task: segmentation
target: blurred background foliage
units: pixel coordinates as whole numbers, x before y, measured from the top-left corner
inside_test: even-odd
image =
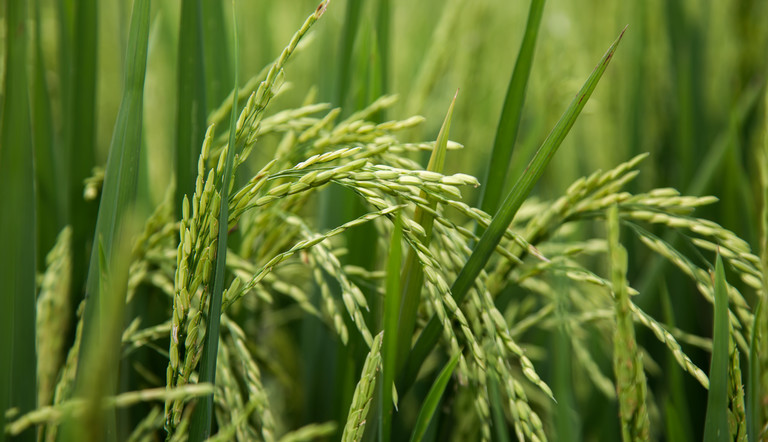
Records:
[[[542,181],[540,191],[546,196],[558,195],[574,178],[612,166],[640,152],[650,152],[653,166],[646,166],[640,181],[686,190],[696,185],[696,194],[713,193],[723,201],[715,210],[726,226],[753,243],[757,238],[757,224],[756,177],[754,149],[761,144],[761,90],[765,79],[768,5],[758,0],[723,2],[695,0],[624,2],[550,0],[546,3],[514,162],[525,164],[530,157],[516,158],[538,146],[602,51],[624,25],[630,25],[613,67]],[[447,168],[482,175],[525,24],[528,4],[496,0],[411,2],[392,0],[388,92],[401,95],[392,115],[421,114],[428,121],[419,131],[434,137],[453,92],[460,89],[452,138],[468,147],[464,152],[449,156]],[[146,85],[145,124],[151,183],[168,182],[175,117],[179,7],[178,2],[154,2]],[[121,93],[119,89],[130,1],[101,4],[98,10],[98,59],[96,131],[96,162],[104,165]],[[238,15],[242,20],[240,62],[241,78],[251,78],[278,54],[304,16],[296,12],[310,10],[316,2],[297,0],[289,2],[237,2]],[[293,88],[279,98],[281,106],[299,104],[310,87],[316,86],[320,101],[334,101],[337,96],[338,58],[346,1],[334,1],[303,53],[291,61],[285,73]],[[47,80],[54,104],[62,99],[61,71],[66,60],[59,54],[60,34],[55,3],[41,0],[41,44]],[[376,25],[376,1],[364,1],[353,49],[355,60],[373,56],[360,50]],[[218,108],[228,89],[219,87],[218,92],[209,92],[208,109]],[[350,84],[346,108],[367,102],[356,95],[356,88]],[[61,107],[52,105],[56,127],[61,130]],[[157,204],[163,193],[151,192],[152,203]],[[220,59],[231,64],[231,52]],[[366,80],[352,75],[352,83]],[[223,21],[229,25],[229,14],[223,14]],[[72,0],[60,3],[71,7]]]

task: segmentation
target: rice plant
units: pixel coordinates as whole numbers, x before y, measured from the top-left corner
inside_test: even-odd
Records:
[[[394,2],[178,2],[8,2],[4,4],[0,167],[3,306],[0,393],[4,422],[0,440],[237,440],[292,441],[317,440],[762,440],[768,437],[768,299],[768,146],[765,81],[768,68],[758,54],[768,46],[768,26],[754,18],[768,11],[761,3],[709,6],[697,12],[681,4],[610,7],[599,27],[581,29],[585,12],[557,2],[423,2],[411,6]],[[690,73],[706,65],[716,79],[744,86],[730,97]],[[714,59],[742,43],[739,75],[728,76]],[[733,44],[704,46],[707,25]],[[659,115],[660,96],[675,96],[675,113]],[[642,52],[642,46],[669,50],[673,63]],[[510,48],[477,40],[514,41]],[[568,50],[569,39],[590,43]]]

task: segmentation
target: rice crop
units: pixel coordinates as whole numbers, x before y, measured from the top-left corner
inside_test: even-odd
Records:
[[[4,421],[0,441],[324,441],[765,440],[768,436],[768,124],[766,2],[561,2],[335,0],[282,2],[10,0],[3,3],[0,76],[0,285],[0,401]]]

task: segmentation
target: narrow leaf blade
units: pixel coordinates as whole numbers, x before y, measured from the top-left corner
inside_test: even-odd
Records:
[[[392,389],[395,376],[396,361],[398,345],[397,335],[396,331],[398,327],[398,315],[400,308],[400,269],[402,258],[402,220],[398,212],[390,244],[390,250],[387,265],[386,292],[384,302],[383,328],[384,332],[382,355],[382,380],[380,384],[381,392],[381,403],[379,408],[380,416],[380,441],[390,441],[393,399]]]
[[[5,10],[6,36],[5,88],[3,92],[2,115],[0,122],[0,185],[5,190],[0,201],[0,242],[4,251],[0,254],[0,277],[3,287],[0,297],[0,412],[5,413],[6,409],[12,406],[26,412],[35,408],[36,390],[35,320],[36,264],[35,192],[33,162],[33,146],[26,66],[27,48],[29,37],[27,2],[6,2]],[[34,430],[28,430],[18,440],[35,441]]]
[[[420,298],[424,275],[414,250],[409,249],[403,269],[401,279],[403,283],[398,332],[398,343],[397,372],[399,373],[405,363],[411,344]],[[427,167],[427,171],[442,172],[444,167],[451,121],[458,90],[450,105],[439,133]],[[418,206],[414,213],[414,221],[420,224],[425,233],[424,243],[428,245],[430,241],[434,218]],[[430,207],[435,208],[437,203],[432,202]],[[426,194],[422,193],[422,197],[426,198]]]
[[[728,421],[728,375],[729,353],[729,319],[728,298],[726,280],[721,256],[717,254],[714,279],[715,305],[712,361],[709,375],[710,383],[704,432],[704,442],[726,441],[730,440]]]
[[[125,56],[124,89],[120,108],[112,137],[94,238],[94,245],[91,255],[86,291],[88,297],[83,318],[83,351],[79,354],[76,381],[78,394],[83,394],[91,388],[92,380],[89,374],[96,355],[92,354],[98,347],[100,353],[107,360],[102,360],[102,365],[116,368],[106,379],[102,393],[108,395],[114,394],[117,387],[116,367],[120,357],[120,352],[102,352],[105,345],[109,348],[120,348],[120,333],[110,334],[115,308],[122,308],[125,301],[125,290],[104,291],[100,284],[104,275],[109,275],[111,281],[119,281],[120,275],[111,275],[107,266],[120,261],[118,257],[124,250],[114,247],[120,240],[131,237],[135,226],[126,220],[132,218],[137,189],[140,158],[143,109],[143,98],[148,46],[150,0],[136,0],[133,5],[127,52]],[[107,438],[115,438],[114,430],[108,425]],[[102,251],[105,259],[98,259]]]
[[[487,213],[493,214],[497,209],[502,196],[508,168],[517,136],[524,103],[528,80],[533,62],[534,51],[543,12],[545,0],[532,0],[530,7],[525,31],[514,69],[508,85],[507,93],[499,121],[492,151],[487,169],[486,180],[482,188],[481,209]]]
[[[197,174],[197,163],[206,129],[206,96],[202,20],[202,9],[201,0],[182,0],[181,5],[181,20],[179,34],[178,77],[177,104],[176,147],[176,195],[175,202],[177,219],[181,217],[183,195],[190,197],[194,194],[194,181]]]
[[[446,365],[435,380],[427,395],[421,408],[411,437],[411,442],[416,442],[421,441],[434,414],[439,404],[440,400],[458,362],[460,354],[456,353]]]

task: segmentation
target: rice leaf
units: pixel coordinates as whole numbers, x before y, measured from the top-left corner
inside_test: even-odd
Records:
[[[73,272],[71,281],[72,287],[73,311],[82,298],[90,271],[88,258],[93,239],[98,207],[93,201],[86,201],[83,197],[83,182],[91,175],[96,162],[96,130],[98,115],[96,111],[97,99],[98,70],[97,49],[99,44],[98,33],[98,0],[80,0],[74,2],[73,36],[71,47],[71,60],[62,60],[66,78],[71,73],[70,79],[71,83],[67,85],[65,96],[69,106],[62,111],[66,117],[64,131],[68,137],[65,141],[64,170],[68,179],[67,185],[66,214],[67,224],[72,225],[73,231]],[[65,19],[60,22],[60,26],[69,21]]]
[[[572,347],[573,331],[569,323],[569,315],[571,306],[567,295],[570,288],[565,278],[558,278],[555,285],[556,295],[555,317],[558,323],[557,328],[553,331],[552,338],[554,352],[552,382],[553,394],[557,399],[555,411],[554,428],[559,440],[563,442],[575,442],[580,441],[581,429],[580,415],[576,412],[577,408],[574,395],[574,358],[579,358]],[[609,387],[613,392],[613,383],[608,380]]]
[[[345,107],[352,85],[352,75],[354,64],[353,50],[360,23],[361,23],[360,16],[364,2],[360,0],[347,0],[346,5],[345,16],[342,30],[338,60],[337,75],[338,81],[336,85],[335,104],[338,106]]]
[[[389,77],[390,43],[391,37],[390,33],[391,11],[391,0],[379,0],[378,4],[376,28],[376,45],[378,57],[378,82],[380,95],[388,93]],[[379,117],[385,121],[384,110],[381,110]]]
[[[398,342],[396,330],[398,329],[398,314],[400,310],[400,270],[402,258],[402,221],[398,212],[391,240],[387,265],[386,292],[384,302],[384,308],[383,325],[384,335],[382,353],[382,376],[380,384],[381,392],[380,396],[381,402],[378,408],[380,416],[379,435],[379,441],[389,441],[391,430],[393,395]]]
[[[729,353],[729,313],[726,280],[721,256],[718,252],[716,260],[714,279],[714,291],[715,295],[713,344],[712,359],[709,376],[710,385],[707,403],[707,410],[704,431],[704,442],[726,441],[731,440],[728,422],[728,375]]]
[[[618,206],[614,205],[608,210],[607,219],[608,240],[616,321],[616,329],[614,335],[614,346],[613,363],[616,381],[623,441],[641,441],[648,440],[650,436],[650,425],[646,403],[647,393],[647,384],[635,335],[626,277],[628,259],[626,249],[619,243],[619,227]]]
[[[416,251],[409,248],[401,275],[402,287],[402,296],[400,306],[398,333],[398,343],[397,372],[399,373],[405,362],[410,349],[420,301],[424,277],[423,270],[417,259]],[[441,173],[444,168],[451,121],[458,90],[449,107],[442,126],[439,132],[427,167],[428,171]],[[426,246],[430,244],[434,216],[420,207],[416,207],[413,220],[423,228],[425,233],[423,240]],[[433,199],[430,204],[430,208],[434,209],[437,204]],[[422,192],[421,197],[426,199],[426,194]]]
[[[202,19],[202,0],[182,0],[181,5],[181,21],[179,30],[177,104],[176,139],[176,195],[175,199],[176,217],[180,219],[184,194],[191,198],[194,192],[195,179],[197,175],[197,163],[206,129],[206,117],[207,113]]]
[[[227,28],[223,11],[224,2],[218,1],[202,1],[202,14],[204,59],[205,69],[207,113],[218,107],[231,91],[229,87],[232,77],[230,55],[227,32]]]
[[[355,47],[357,57],[353,57],[356,64],[353,83],[348,91],[351,95],[346,100],[353,102],[354,109],[360,109],[364,108],[383,94],[380,73],[380,58],[378,52],[378,47],[375,42],[376,36],[369,20],[365,20],[365,25],[361,25],[357,33],[358,37]],[[373,271],[377,264],[377,247],[379,235],[372,223],[367,223],[347,232],[347,242],[349,250],[346,262]],[[362,199],[357,195],[351,192],[333,187],[330,191],[337,194],[335,204],[345,209],[337,215],[337,220],[332,221],[333,227],[353,217],[358,217],[366,213],[368,209]],[[379,318],[382,311],[381,302],[371,302],[372,312],[372,317]],[[369,117],[372,122],[380,121],[381,111]],[[363,288],[364,293],[368,299],[376,300],[369,289]],[[353,377],[347,382],[351,386],[355,382]],[[339,219],[338,215],[342,215],[344,219]]]
[[[137,230],[133,218],[129,213],[121,223],[118,237],[113,238],[111,255],[108,259],[101,241],[97,242],[98,258],[98,293],[102,295],[100,300],[96,328],[90,328],[96,335],[84,336],[77,368],[77,399],[84,401],[82,415],[75,424],[65,427],[64,440],[101,441],[112,441],[118,439],[115,410],[103,408],[106,398],[115,395],[117,390],[117,376],[120,360],[120,352],[113,349],[120,347],[125,311],[125,301],[134,234]]]
[[[238,107],[238,94],[233,92],[229,131],[228,148],[220,192],[220,204],[218,222],[217,246],[213,284],[206,324],[206,332],[203,352],[200,362],[199,381],[215,385],[216,368],[220,330],[222,299],[225,281],[225,277],[228,234],[230,178],[233,173],[235,150],[236,127]],[[209,394],[200,399],[193,413],[190,431],[190,440],[194,442],[204,440],[210,437],[213,417],[213,394]],[[234,46],[234,54],[238,54],[238,44],[236,2],[233,0],[232,11]],[[237,55],[235,60],[233,90],[236,91],[239,83],[239,65]]]
[[[144,84],[146,70],[149,23],[150,0],[136,0],[133,6],[127,51],[125,57],[125,66],[123,96],[113,134],[105,175],[94,240],[100,246],[93,248],[89,270],[86,291],[88,297],[85,306],[83,331],[84,343],[78,359],[77,380],[77,390],[83,393],[91,382],[89,363],[97,363],[95,352],[109,359],[100,361],[102,365],[116,368],[120,355],[120,351],[109,351],[120,347],[120,332],[113,336],[107,333],[116,321],[120,324],[122,316],[112,316],[125,304],[125,290],[119,286],[112,287],[112,291],[104,292],[99,284],[105,274],[110,282],[120,281],[120,275],[104,266],[118,265],[130,257],[130,248],[122,249],[113,247],[122,239],[131,238],[135,232],[129,220],[136,199],[141,140]],[[104,387],[104,394],[113,395],[116,388],[116,374],[111,371]],[[102,251],[105,259],[97,259]]]
[[[32,104],[32,127],[34,132],[35,172],[37,199],[37,256],[43,257],[51,250],[63,225],[63,202],[66,196],[61,185],[60,169],[56,166],[59,162],[56,156],[58,145],[54,132],[51,99],[47,79],[43,53],[41,29],[43,25],[41,21],[41,0],[29,3],[33,6],[34,28],[34,67],[31,96]],[[42,267],[44,262],[37,263]]]
[[[606,69],[624,33],[626,27],[610,47],[543,143],[531,161],[528,167],[507,196],[499,210],[482,236],[451,287],[451,294],[458,305],[462,302],[476,278],[485,266],[518,210],[527,197],[573,125]],[[440,335],[441,327],[437,318],[433,317],[423,331],[414,347],[403,374],[401,392],[406,391],[414,380],[424,360],[435,345]]]
[[[669,396],[664,403],[664,407],[666,426],[666,435],[669,440],[693,440],[691,421],[689,413],[690,408],[687,396],[685,395],[683,374],[674,356],[670,354],[667,358],[666,371]],[[675,320],[669,293],[665,283],[661,287],[661,298],[664,323],[671,327],[675,327]]]
[[[502,398],[498,380],[495,373],[491,372],[489,375],[489,383],[488,387],[489,395],[489,400],[491,407],[493,421],[492,425],[495,431],[496,440],[500,442],[509,442],[509,430],[504,413]]]
[[[496,212],[504,190],[508,167],[516,140],[522,113],[528,81],[535,51],[535,46],[543,12],[545,0],[532,0],[530,5],[526,28],[512,75],[509,82],[506,96],[499,121],[491,154],[489,158],[485,182],[482,187],[481,209],[487,213],[492,214]]]
[[[5,2],[4,19],[6,25],[5,40],[5,66],[3,99],[0,121],[0,187],[5,190],[0,201],[0,240],[3,250],[0,254],[0,281],[3,287],[0,302],[0,411],[4,417],[8,407],[16,407],[22,412],[27,412],[35,408],[37,394],[36,389],[35,321],[36,261],[35,192],[33,158],[33,145],[26,61],[29,35],[27,2]],[[35,441],[35,432],[31,430],[24,433],[18,440]]]
[[[458,362],[460,353],[456,353],[452,357],[434,381],[420,409],[411,437],[410,441],[413,442],[421,441],[439,404],[440,400]]]

